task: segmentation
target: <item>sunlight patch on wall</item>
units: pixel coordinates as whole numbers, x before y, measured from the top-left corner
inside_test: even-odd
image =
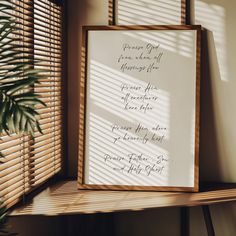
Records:
[[[225,15],[225,11],[224,7],[217,5],[213,4],[209,4],[205,2],[200,0],[196,0],[195,3],[195,24],[200,24],[205,28],[213,33],[214,40],[217,57],[218,66],[221,80],[226,82],[229,81],[228,74],[227,58],[226,37]]]

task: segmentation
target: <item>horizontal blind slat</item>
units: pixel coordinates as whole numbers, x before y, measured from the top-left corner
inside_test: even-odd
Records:
[[[49,106],[37,109],[40,114],[39,121],[44,134],[40,134],[37,130],[33,137],[28,136],[14,135],[11,137],[4,136],[0,142],[0,149],[5,155],[3,162],[0,166],[0,197],[4,198],[6,204],[10,206],[20,200],[23,194],[27,193],[35,186],[41,183],[60,171],[61,167],[62,135],[61,127],[62,123],[61,83],[62,69],[62,8],[53,3],[48,0],[33,0],[35,1],[23,0],[19,1],[15,0],[10,0],[15,8],[13,12],[8,12],[8,15],[14,17],[18,23],[19,30],[8,36],[8,39],[14,39],[23,46],[24,56],[28,56],[28,61],[37,69],[42,69],[51,70],[50,74],[47,75],[47,79],[41,81],[41,85],[31,88],[40,95],[42,100]],[[41,60],[40,63],[34,63],[34,60]],[[5,65],[4,70],[10,69]]]
[[[12,2],[13,6],[23,7],[21,8],[26,9],[32,9],[33,7],[42,6],[40,7],[45,7],[45,4],[43,4],[39,2],[36,0],[34,2],[30,1],[24,1],[24,2],[16,0],[15,2]],[[61,8],[57,8],[53,7],[53,9],[51,6],[51,11],[58,14],[60,13],[61,15]]]
[[[61,170],[61,163],[60,163],[56,165],[53,172],[51,172],[50,168],[47,172],[37,176],[38,177],[33,178],[35,179],[31,181],[32,185],[37,185],[41,183],[47,179],[51,177],[57,173]]]
[[[33,166],[35,162],[35,164],[51,159],[52,157],[50,152],[46,153],[48,154],[42,155],[34,156],[30,159],[32,159],[32,164]],[[56,156],[59,155],[60,157],[60,153],[61,149],[59,148],[55,150],[54,151],[54,152]]]

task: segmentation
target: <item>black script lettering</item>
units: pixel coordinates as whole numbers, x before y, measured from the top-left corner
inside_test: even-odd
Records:
[[[135,173],[136,174],[140,174],[142,170],[141,166],[139,165],[137,166],[133,164],[131,164],[127,172],[127,173],[131,174]]]
[[[153,173],[151,172],[155,172],[161,174],[162,174],[163,170],[164,170],[164,166],[158,166],[155,164],[151,165],[147,165],[145,168],[145,169],[147,176],[151,175]]]

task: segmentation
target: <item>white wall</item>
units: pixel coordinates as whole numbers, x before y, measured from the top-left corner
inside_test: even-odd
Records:
[[[201,154],[201,171],[202,179],[207,180],[231,182],[236,182],[236,173],[235,169],[236,163],[236,147],[235,143],[236,127],[235,123],[236,117],[236,97],[235,93],[236,83],[236,69],[235,65],[236,51],[235,43],[236,41],[236,31],[235,26],[236,14],[236,1],[224,0],[192,0],[192,23],[200,24],[206,29],[203,40],[204,46],[203,54],[202,95],[202,105]]]
[[[236,157],[235,159],[236,149],[235,141],[236,129],[235,123],[236,119],[236,95],[235,91],[236,85],[236,69],[235,65],[236,51],[236,31],[235,27],[236,15],[236,1],[224,0],[191,0],[192,9],[191,18],[191,24],[200,24],[206,29],[203,35],[202,66],[202,83],[201,124],[200,167],[201,179],[211,181],[236,182]],[[220,204],[211,206],[212,217],[214,226],[216,231],[216,235],[228,236],[235,235],[236,231],[236,203],[228,203],[226,204]]]

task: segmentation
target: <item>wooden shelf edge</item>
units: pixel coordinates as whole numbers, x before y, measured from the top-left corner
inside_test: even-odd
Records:
[[[78,190],[76,181],[61,181],[48,187],[40,193],[22,205],[19,205],[10,211],[10,216],[37,216],[41,215],[48,216],[71,215],[78,214],[88,214],[105,213],[129,211],[136,211],[168,207],[198,206],[215,204],[219,203],[236,201],[236,184],[226,184],[208,183],[201,186],[201,191],[197,193],[158,192],[130,191],[107,191],[85,190]]]

